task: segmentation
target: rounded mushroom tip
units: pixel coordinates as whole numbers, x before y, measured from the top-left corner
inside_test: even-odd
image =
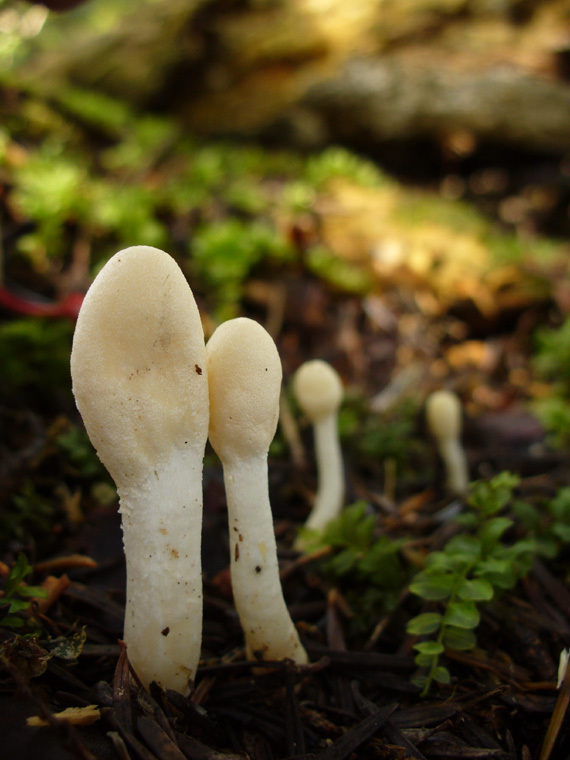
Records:
[[[199,312],[186,278],[175,260],[167,252],[147,246],[134,246],[118,252],[102,268],[87,293],[78,317],[71,355],[71,372],[74,396],[90,438],[102,460],[120,486],[142,478],[151,466],[163,461],[173,449],[203,452],[208,428],[208,394],[203,331]]]
[[[313,422],[328,416],[338,410],[343,398],[343,386],[339,375],[331,365],[321,360],[311,360],[302,364],[296,372],[293,381],[293,390],[300,407],[309,418]]]
[[[279,413],[279,400],[282,376],[281,362],[275,343],[269,334],[259,323],[247,318],[236,318],[221,324],[215,331],[208,342],[206,348],[210,398],[210,422],[209,437],[215,452],[224,460],[266,455],[276,430]]]
[[[457,395],[453,392],[448,390],[442,389],[434,392],[427,398],[425,407],[426,419],[430,431],[435,438],[440,439],[458,438],[461,432],[461,426],[462,412],[461,403]]]

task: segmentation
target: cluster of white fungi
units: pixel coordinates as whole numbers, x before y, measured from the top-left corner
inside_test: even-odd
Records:
[[[73,389],[78,407],[95,450],[117,484],[127,567],[127,595],[124,636],[131,663],[145,686],[156,680],[162,687],[187,693],[199,663],[202,626],[201,533],[202,521],[202,464],[207,437],[223,465],[230,536],[232,589],[249,659],[273,660],[288,658],[299,664],[308,660],[282,594],[268,487],[267,454],[277,426],[282,375],[281,363],[273,338],[255,321],[239,317],[221,324],[205,345],[199,312],[186,278],[172,257],[156,248],[137,246],[116,253],[102,269],[86,295],[76,326],[71,361]],[[313,425],[319,478],[317,495],[307,526],[321,531],[340,511],[344,501],[344,480],[336,417],[343,393],[340,377],[326,362],[314,361],[303,364],[293,379],[299,405]],[[444,399],[427,408],[430,424],[442,403],[447,423],[432,427],[443,457],[462,472],[448,477],[453,490],[463,491],[466,469],[456,444],[446,442],[450,435],[457,441],[460,424]]]

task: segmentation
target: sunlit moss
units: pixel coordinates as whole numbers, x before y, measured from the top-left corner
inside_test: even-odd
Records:
[[[308,251],[306,261],[309,271],[326,281],[343,292],[358,294],[364,294],[370,291],[373,286],[373,280],[370,274],[364,269],[342,258],[321,246],[315,246]]]
[[[277,231],[265,223],[259,222],[248,223],[232,218],[220,222],[204,226],[198,230],[190,246],[191,259],[193,270],[201,282],[208,287],[218,313],[226,318],[234,316],[241,296],[243,283],[255,265],[265,258],[280,261],[290,259],[294,253],[287,241],[279,235]]]
[[[394,219],[398,222],[416,225],[428,223],[441,225],[458,231],[476,234],[482,233],[487,229],[489,224],[473,205],[457,200],[446,200],[434,194],[420,193],[411,193],[401,194],[394,212]]]
[[[373,162],[363,159],[343,148],[334,146],[309,157],[302,173],[303,178],[312,186],[317,188],[336,178],[340,178],[352,181],[356,184],[368,187],[376,187],[390,183],[388,179]]]

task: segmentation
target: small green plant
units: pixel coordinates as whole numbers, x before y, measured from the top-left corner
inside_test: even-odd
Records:
[[[466,530],[452,537],[441,550],[428,555],[424,569],[411,581],[410,590],[427,602],[437,604],[441,610],[425,612],[411,619],[408,624],[407,631],[424,639],[414,645],[417,651],[416,662],[422,669],[415,680],[423,688],[422,695],[427,694],[433,682],[446,683],[450,682],[450,672],[439,660],[446,649],[469,650],[476,645],[475,629],[480,619],[479,604],[490,601],[503,591],[511,588],[528,573],[536,556],[548,549],[537,540],[527,537],[508,541],[504,536],[514,525],[514,520],[500,513],[512,502],[520,478],[504,471],[487,482],[481,481],[472,484],[468,504],[469,510],[458,518],[458,523]]]
[[[346,260],[322,246],[315,246],[308,251],[306,259],[307,269],[336,288],[348,293],[353,293],[362,295],[368,293],[373,287],[373,278],[364,268]]]
[[[2,375],[0,379],[0,387],[5,397],[12,397],[23,391],[33,390],[36,398],[42,398],[56,390],[70,387],[69,361],[73,329],[73,325],[67,321],[51,321],[34,317],[6,322],[0,326],[0,358],[2,366]]]
[[[0,540],[5,541],[12,539],[16,539],[22,543],[30,535],[36,537],[47,536],[52,529],[54,516],[54,507],[45,497],[38,493],[32,481],[26,481],[20,492],[12,497],[11,503],[7,505],[3,511],[0,526]]]
[[[419,437],[417,431],[417,421],[420,408],[418,400],[411,398],[405,399],[383,414],[371,412],[365,399],[361,397],[348,397],[341,408],[339,415],[339,432],[348,452],[352,452],[361,463],[379,464],[390,460],[394,461],[398,475],[417,474],[421,462],[426,460],[429,445]]]
[[[545,378],[562,384],[565,391],[570,392],[570,316],[557,328],[544,328],[537,330],[535,337],[536,345],[536,352],[533,362],[535,368],[539,374]]]
[[[87,478],[106,478],[106,471],[98,457],[91,443],[85,430],[77,427],[72,427],[59,435],[56,440],[57,444],[67,456],[70,462],[81,476]]]
[[[88,208],[88,179],[85,171],[80,163],[63,154],[63,147],[54,142],[46,141],[36,153],[31,155],[30,159],[15,171],[14,179],[16,186],[12,196],[13,201],[19,212],[35,222],[36,228],[33,232],[21,237],[18,242],[19,250],[30,257],[39,265],[44,265],[48,258],[62,254],[63,250],[67,223],[81,221],[86,219]]]
[[[48,593],[40,587],[26,585],[25,580],[33,571],[24,553],[20,553],[6,578],[0,599],[0,613],[4,613],[0,620],[0,628],[15,630],[27,629],[33,631],[39,627],[37,621],[30,613],[31,597],[46,598]]]
[[[334,179],[350,180],[356,184],[366,187],[375,187],[388,184],[389,181],[375,165],[370,161],[362,158],[341,147],[333,146],[310,157],[305,165],[304,176],[309,185],[317,188]]]
[[[570,443],[570,316],[557,329],[545,328],[537,330],[535,336],[536,351],[533,361],[534,368],[539,376],[552,382],[551,395],[537,400],[533,405],[535,412],[550,435],[550,439],[553,445],[559,447],[568,447]]]
[[[255,265],[265,259],[278,260],[289,259],[292,255],[292,251],[288,243],[272,227],[260,222],[247,223],[236,219],[229,219],[214,225],[209,225],[199,229],[192,243],[191,253],[193,266],[197,276],[213,290],[220,316],[227,318],[234,316],[242,291],[243,283]]]
[[[322,533],[303,528],[302,535],[309,551],[329,546],[333,551],[333,556],[323,561],[321,568],[324,574],[340,585],[355,613],[353,627],[361,632],[368,629],[382,613],[394,606],[398,594],[406,580],[406,573],[400,559],[400,551],[403,542],[378,534],[375,515],[367,513],[367,504],[362,500],[344,509],[338,518],[329,523]]]
[[[570,487],[564,487],[559,490],[553,499],[548,500],[536,505],[523,501],[514,502],[513,509],[514,515],[520,523],[534,539],[540,543],[541,553],[545,556],[554,558],[570,543]]]

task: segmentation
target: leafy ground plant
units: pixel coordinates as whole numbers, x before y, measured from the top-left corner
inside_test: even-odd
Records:
[[[535,337],[536,347],[536,353],[534,357],[534,367],[539,376],[552,382],[550,395],[539,399],[534,404],[535,410],[542,423],[550,434],[552,443],[557,446],[566,447],[570,444],[570,406],[568,402],[570,397],[570,318],[568,318],[557,328],[544,328],[537,330]]]
[[[427,694],[433,682],[450,683],[450,672],[439,660],[445,650],[471,650],[476,644],[475,630],[480,620],[479,604],[488,602],[504,591],[511,588],[528,573],[536,555],[550,553],[549,545],[536,538],[525,536],[517,540],[507,541],[506,534],[514,525],[514,520],[500,513],[512,502],[520,478],[508,472],[502,472],[489,481],[479,481],[473,484],[468,501],[468,511],[457,520],[465,530],[451,538],[441,550],[428,555],[424,569],[411,581],[410,590],[429,604],[437,603],[439,610],[425,612],[411,619],[407,627],[408,632],[423,638],[414,646],[417,651],[416,662],[421,668],[414,682],[423,687],[422,695]]]
[[[20,552],[14,565],[9,571],[7,567],[1,568],[7,572],[6,578],[0,599],[0,628],[19,631],[25,629],[32,632],[38,628],[36,620],[30,613],[32,597],[41,598],[47,598],[47,592],[40,587],[30,586],[25,583],[25,579],[31,574],[32,570],[25,555]]]
[[[321,569],[325,575],[341,587],[355,615],[352,628],[361,632],[377,621],[379,615],[394,607],[398,593],[406,583],[406,574],[399,555],[403,543],[378,534],[375,514],[367,513],[368,505],[361,500],[344,509],[338,518],[329,523],[322,534],[305,529],[303,534],[311,551],[330,546],[334,555],[324,562]]]

